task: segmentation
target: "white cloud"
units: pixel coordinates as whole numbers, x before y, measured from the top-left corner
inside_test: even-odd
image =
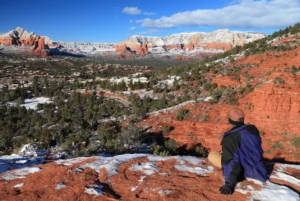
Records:
[[[130,27],[130,30],[135,30],[137,28],[133,26],[134,27]]]
[[[142,13],[142,11],[136,7],[126,7],[124,8],[123,8],[122,12],[126,14],[133,15],[138,15]]]
[[[213,26],[220,27],[243,28],[279,28],[291,25],[300,21],[300,0],[241,0],[223,8],[211,10],[201,9],[176,13],[170,16],[164,16],[158,19],[152,19],[148,18],[135,21],[144,27],[169,28],[184,26]]]
[[[163,31],[156,29],[151,29],[141,32],[136,33],[139,35],[147,35],[157,33],[163,32]]]
[[[157,13],[153,12],[144,12],[144,15],[150,16],[151,15],[155,15]]]

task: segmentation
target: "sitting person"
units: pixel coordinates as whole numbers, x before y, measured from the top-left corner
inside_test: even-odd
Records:
[[[263,152],[261,145],[261,138],[257,129],[254,125],[250,125],[244,124],[244,113],[239,109],[233,109],[228,112],[227,116],[229,123],[233,125],[233,128],[224,134],[223,139],[221,143],[222,147],[222,154],[217,152],[212,152],[208,154],[208,159],[215,167],[222,168],[222,172],[225,177],[225,184],[220,188],[220,192],[227,195],[232,194],[237,183],[245,178],[250,178],[258,180],[264,182],[268,180],[268,175],[262,158]]]

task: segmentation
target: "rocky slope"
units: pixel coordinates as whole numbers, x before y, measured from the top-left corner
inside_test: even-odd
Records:
[[[0,200],[81,200],[124,200],[128,201],[133,200],[188,200],[192,201],[205,200],[218,201],[216,200],[233,201],[253,200],[268,201],[299,201],[300,182],[299,177],[300,169],[300,165],[276,164],[268,163],[269,171],[272,172],[270,181],[263,183],[253,180],[246,180],[238,184],[233,195],[227,196],[219,194],[219,187],[223,185],[224,181],[221,175],[221,170],[213,168],[205,159],[187,156],[165,157],[141,154],[131,154],[109,157],[76,158],[67,160],[61,160],[49,163],[45,165],[40,165],[7,171],[0,175]],[[16,163],[25,162],[20,159]],[[14,164],[10,163],[12,168]]]
[[[36,51],[31,51],[32,54],[39,55],[48,55],[48,45],[53,53],[60,53],[62,52],[74,54],[93,55],[99,55],[116,58],[131,58],[148,56],[161,57],[168,57],[181,60],[190,60],[187,58],[198,58],[207,57],[217,53],[223,52],[232,48],[238,45],[243,45],[250,42],[266,37],[266,34],[260,33],[234,32],[227,30],[220,30],[210,33],[195,32],[175,34],[164,37],[155,37],[133,36],[122,42],[118,43],[94,43],[72,42],[54,42],[49,37],[45,37],[41,37],[33,33],[29,33],[25,30],[19,27],[18,28],[0,36],[0,44],[7,46],[13,46],[11,45],[35,47]]]
[[[212,84],[216,83],[218,87],[214,90],[209,91],[197,86],[197,81],[194,82],[195,89],[201,89],[201,96],[216,96],[209,102],[190,102],[184,106],[175,108],[167,112],[155,113],[151,114],[143,121],[138,124],[141,126],[151,126],[153,132],[159,132],[164,125],[175,128],[167,136],[175,140],[181,145],[187,145],[191,147],[201,144],[206,148],[217,151],[221,149],[220,143],[224,132],[230,129],[226,115],[229,110],[237,107],[241,109],[245,112],[245,122],[256,125],[260,132],[263,141],[264,157],[273,160],[295,162],[299,163],[300,159],[300,70],[300,43],[299,36],[286,36],[269,41],[270,49],[274,49],[280,44],[284,51],[269,51],[245,57],[241,54],[235,55],[231,55],[232,59],[227,58],[216,60],[206,64],[211,70],[205,73],[199,73],[204,80],[210,79]],[[181,108],[189,109],[189,115],[182,121],[176,120],[176,115]],[[291,49],[286,49],[283,47],[291,47]],[[222,95],[214,95],[218,93]],[[193,89],[190,82],[190,87]]]

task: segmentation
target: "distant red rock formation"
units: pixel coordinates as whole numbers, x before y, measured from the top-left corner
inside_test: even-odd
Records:
[[[45,45],[45,40],[44,38],[40,38],[37,43],[37,41],[35,41],[34,48],[32,49],[30,53],[31,55],[44,56],[49,56],[50,54],[50,52],[46,50],[49,48]]]
[[[184,47],[185,49],[190,51],[193,50],[194,50],[195,46],[195,45],[191,43],[189,44],[185,44]]]
[[[51,41],[50,38],[46,37],[47,39],[43,37],[42,38],[39,36],[33,33],[29,33],[25,30],[20,27],[17,27],[16,29],[9,32],[0,36],[0,43],[1,45],[10,46],[14,45],[19,46],[26,46],[33,47],[29,54],[33,55],[42,56],[46,56],[50,55],[49,47],[45,44],[45,40],[47,40],[47,44]]]
[[[175,44],[173,45],[166,45],[166,48],[169,49],[183,49],[184,45],[182,44]]]
[[[136,57],[134,56],[145,56],[149,54],[148,48],[147,44],[129,43],[121,43],[120,45],[116,46],[116,49],[117,57],[123,59]]]
[[[221,50],[229,50],[233,48],[234,46],[232,44],[226,43],[208,43],[204,48],[204,49],[208,49]]]
[[[0,44],[3,45],[9,46],[13,45],[17,45],[16,39],[15,41],[11,36],[6,36],[1,38],[0,39]]]
[[[35,42],[38,42],[39,38],[40,37],[34,36],[36,37],[27,38],[24,43],[24,45],[29,46],[34,46]]]

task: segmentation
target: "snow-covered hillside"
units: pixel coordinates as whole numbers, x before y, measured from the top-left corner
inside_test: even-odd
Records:
[[[266,34],[262,33],[244,32],[240,32],[225,30],[219,30],[212,32],[186,32],[182,33],[174,34],[164,37],[139,36],[135,35],[127,39],[127,41],[140,43],[147,44],[153,46],[173,45],[182,44],[196,44],[215,43],[219,42],[224,43],[228,43],[234,45],[240,45],[251,42],[255,40],[260,39],[266,37]]]
[[[117,44],[113,43],[99,43],[79,42],[58,42],[58,44],[63,46],[63,48],[61,49],[71,52],[78,53],[91,54],[95,54],[99,53],[100,54],[104,52],[115,52],[116,50],[115,45]]]
[[[182,56],[192,58],[201,58],[202,56],[206,57],[211,55],[229,50],[237,45],[243,45],[252,41],[266,37],[266,34],[262,33],[242,32],[238,32],[226,30],[217,30],[211,33],[201,32],[188,32],[169,35],[170,36],[161,37],[139,36],[135,35],[120,43],[111,43],[99,42],[95,43],[87,42],[70,42],[52,41],[48,36],[40,36],[32,32],[30,33],[18,26],[16,29],[4,34],[0,34],[0,46],[4,45],[3,51],[8,53],[13,52],[28,52],[31,50],[25,47],[39,46],[40,48],[49,50],[53,54],[63,54],[97,55],[120,58],[131,58],[137,56],[146,56],[151,55],[155,57],[165,57]],[[184,60],[184,58],[174,58],[178,60]],[[102,41],[100,37],[98,41]],[[48,52],[45,56],[50,54]]]

